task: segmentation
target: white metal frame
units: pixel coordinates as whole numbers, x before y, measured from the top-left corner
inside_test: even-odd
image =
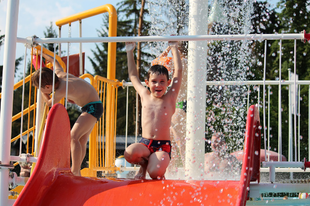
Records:
[[[12,112],[13,90],[15,61],[16,43],[33,44],[33,38],[17,38],[17,32],[18,18],[19,0],[8,0],[6,28],[6,39],[4,47],[3,80],[2,86],[5,88],[2,93],[0,124],[0,174],[0,205],[9,205],[13,203],[6,198],[8,197],[9,173],[10,161],[29,161],[29,159],[26,160],[22,157],[10,157],[11,121],[6,121],[12,118]],[[87,38],[83,37],[77,38],[39,38],[35,39],[35,43],[65,43],[114,42],[124,42],[171,41],[171,40],[194,41],[189,46],[193,53],[189,53],[189,72],[195,72],[193,69],[195,66],[194,62],[198,62],[197,55],[198,50],[195,43],[199,41],[205,42],[211,40],[274,40],[279,39],[281,44],[283,40],[290,39],[294,39],[296,44],[296,39],[304,39],[304,33],[296,34],[264,34],[226,35],[202,35],[207,32],[203,30],[195,30],[200,26],[195,26],[188,36],[153,36],[131,37],[97,37]],[[188,115],[189,122],[191,121],[197,123],[193,127],[197,129],[195,136],[204,136],[204,117],[199,117],[199,119],[189,119],[193,117]],[[188,174],[191,178],[196,179],[200,178],[201,171],[197,171],[197,164],[201,163],[200,159],[195,163],[192,161],[187,162],[187,167],[191,169]],[[192,103],[188,100],[188,113],[194,113],[198,111],[204,111],[205,105]],[[280,75],[277,83],[279,85],[279,92],[281,95],[281,85],[289,83],[295,86],[298,84],[309,84],[309,81],[293,81],[282,82]],[[202,0],[195,2],[191,0],[191,11],[201,10]],[[206,87],[202,84],[204,86],[193,88],[193,94],[206,94],[200,91]],[[200,81],[200,76],[204,77],[206,73],[199,73],[190,82]],[[275,83],[264,79],[262,83],[265,91],[265,85],[271,85]],[[227,82],[224,84],[250,84],[245,82]],[[209,84],[223,84],[223,82],[206,82]],[[190,151],[187,158],[198,153]],[[193,146],[196,142],[194,138],[190,138],[194,142],[187,142]],[[281,46],[280,49],[280,64],[279,69],[281,72]],[[198,19],[193,19],[190,25],[196,23]],[[279,137],[282,144],[281,133],[281,128],[279,131]],[[30,158],[30,160],[35,162],[37,158]],[[294,66],[294,72],[296,75],[296,63]],[[196,145],[195,151],[200,152]],[[295,47],[295,62],[296,60],[296,45]],[[281,116],[279,116],[279,121],[281,124]],[[187,98],[192,98],[189,93]],[[259,85],[259,80],[255,82]],[[299,165],[300,161],[295,163]],[[296,144],[296,136],[295,141]]]
[[[200,69],[201,65],[206,65],[207,53],[207,41],[199,42],[190,40],[188,48],[188,79],[186,80],[188,85],[187,94],[187,111],[186,116],[187,120],[186,129],[186,141],[185,164],[185,178],[188,179],[197,179],[195,180],[203,179],[204,169],[204,149],[205,121],[206,101],[198,101],[200,98],[204,100],[206,97],[206,86],[201,82],[204,82],[206,75],[206,70]],[[208,27],[204,25],[208,22],[208,4],[204,3],[204,0],[197,0],[193,1],[190,1],[189,8],[189,35],[200,35],[207,34]]]
[[[7,120],[9,120],[12,118],[13,98],[14,76],[15,69],[16,47],[17,28],[18,22],[18,16],[19,0],[14,0],[8,1],[7,8],[6,26],[4,50],[2,88],[6,88],[2,90],[1,112],[0,123],[0,162],[0,205],[3,206],[10,204],[8,199],[9,173],[10,162],[11,134],[11,130],[12,122]]]

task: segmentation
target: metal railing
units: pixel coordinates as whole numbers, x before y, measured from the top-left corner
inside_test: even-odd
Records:
[[[95,78],[87,76],[97,90],[105,106],[104,115],[96,125],[91,134],[90,141],[90,149],[89,168],[82,172],[82,175],[95,176],[97,170],[102,170],[108,173],[113,173],[120,168],[114,167],[115,153],[116,119],[117,97],[117,88],[123,84],[115,80],[115,62],[116,50],[110,50],[110,46],[108,52],[112,59],[108,65],[109,69],[107,78],[95,77]],[[9,12],[8,25],[12,25],[10,30],[6,32],[6,46],[4,51],[8,56],[5,58],[3,78],[7,78],[3,85],[6,90],[2,104],[2,108],[10,108],[5,111],[1,111],[1,127],[2,129],[0,137],[2,144],[1,158],[2,162],[2,170],[0,174],[1,178],[3,191],[7,189],[9,160],[35,161],[35,159],[22,157],[18,158],[10,156],[5,139],[10,138],[10,132],[11,126],[6,121],[12,117],[11,108],[12,101],[10,97],[14,89],[12,83],[14,69],[15,47],[16,42],[33,44],[33,39],[23,38],[16,38],[17,34],[17,20],[18,6],[15,1],[10,1],[8,8]],[[156,37],[152,36],[146,37],[120,37],[74,38],[36,39],[36,43],[63,43],[76,42],[80,43],[85,42],[110,42],[116,46],[116,42],[143,41],[173,41],[180,40],[197,41],[220,40],[260,40],[262,41],[267,39],[272,40],[293,39],[296,46],[296,39],[305,39],[303,34],[275,34],[273,35],[220,35],[216,36],[210,35],[176,36],[166,36]],[[264,76],[260,85],[263,85],[263,94],[265,93],[266,87],[277,83],[281,94],[282,85],[287,84],[283,80],[268,82]],[[269,130],[265,119],[266,115],[265,108],[266,103],[264,94],[262,102],[258,97],[258,104],[262,106],[263,113],[264,143],[267,137],[265,127]],[[297,136],[297,119],[295,113],[294,120],[294,127],[295,135],[294,148],[299,147],[296,143],[300,141],[300,135]],[[297,85],[310,84],[306,82],[295,80],[289,82],[292,87],[293,84],[295,89]],[[280,124],[278,129],[279,135],[279,145],[282,145],[282,127]],[[35,112],[34,107],[29,105],[28,109],[21,109],[29,115],[31,111]],[[292,157],[293,139],[291,135],[289,144],[291,145],[289,157]],[[7,193],[3,193],[0,198],[3,203],[7,197]],[[14,119],[22,118],[22,115],[17,114]],[[295,150],[295,161],[298,160],[296,149]],[[239,84],[237,82],[228,82],[227,84]],[[279,117],[279,125],[282,121],[281,115]],[[28,126],[29,131],[36,128]],[[279,106],[279,114],[281,114],[281,105]],[[240,84],[248,84],[246,80]],[[216,82],[207,82],[207,84],[213,84]],[[281,103],[281,95],[279,95],[279,102]],[[251,82],[255,85],[259,85],[259,83]],[[296,68],[294,68],[294,74],[296,74]],[[226,84],[224,81],[218,84]],[[279,53],[281,54],[282,44]],[[310,123],[308,126],[310,131]]]
[[[102,116],[96,124],[94,128],[91,133],[89,141],[89,167],[82,170],[81,173],[84,176],[97,176],[97,171],[103,171],[107,175],[116,173],[114,172],[120,169],[115,166],[116,133],[116,126],[117,104],[118,88],[124,84],[116,80],[110,80],[106,78],[99,76],[94,77],[89,74],[85,74],[80,77],[83,78],[89,78],[91,83],[97,91],[102,102],[104,108],[104,112]]]

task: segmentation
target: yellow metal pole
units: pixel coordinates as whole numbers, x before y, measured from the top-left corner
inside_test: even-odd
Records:
[[[113,159],[113,143],[115,138],[113,129],[113,125],[115,120],[114,116],[114,112],[112,109],[112,105],[116,104],[112,94],[113,92],[112,84],[108,84],[107,97],[107,103],[106,112],[110,114],[106,116],[106,122],[108,130],[107,133],[107,140],[109,150],[105,150],[110,154],[106,156],[110,158],[109,159],[108,167],[114,166]],[[108,65],[107,78],[113,80],[115,80],[116,70],[116,43],[114,42],[115,43],[110,42],[109,44],[108,42],[108,54],[109,52],[108,61]],[[110,27],[109,32],[109,36],[116,36],[117,30],[117,16],[113,19],[110,15],[109,20],[109,25]]]
[[[40,126],[39,131],[38,142],[36,143],[38,146],[37,145],[38,151],[34,151],[34,156],[37,157],[40,150],[42,139],[45,123],[46,118],[49,108],[47,105],[45,105],[43,115],[42,121]],[[36,163],[32,163],[31,171],[31,175],[35,167]]]
[[[96,124],[91,132],[89,140],[89,166],[87,169],[85,168],[81,171],[81,175],[83,176],[87,176],[96,177],[96,172],[94,169],[96,162],[96,144],[97,138],[96,140],[97,132],[97,124]],[[89,78],[90,82],[90,84],[94,86],[98,93],[97,84],[97,82],[91,74],[84,74],[79,78],[86,79],[84,78]]]
[[[56,54],[55,57],[58,62],[64,70],[66,73],[66,66],[64,62],[62,61],[61,57]],[[54,57],[54,53],[51,51],[43,47],[43,53],[50,55],[52,57]],[[35,47],[37,50],[41,50],[41,46],[39,45]],[[53,62],[50,63],[53,64]]]
[[[58,27],[60,27],[67,24],[71,24],[72,22],[79,21],[86,18],[90,17],[107,12],[109,13],[109,37],[112,37],[117,35],[117,12],[113,5],[109,4],[107,4],[95,8],[78,13],[61,19],[55,22]],[[110,79],[115,79],[116,54],[116,43],[114,42],[112,43],[108,43],[108,67],[107,78]]]

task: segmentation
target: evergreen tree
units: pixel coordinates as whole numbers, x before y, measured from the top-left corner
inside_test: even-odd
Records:
[[[309,1],[297,0],[282,0],[278,2],[277,7],[281,12],[277,13],[276,8],[269,10],[267,1],[255,3],[255,16],[252,21],[254,29],[254,33],[265,33],[269,34],[274,33],[298,33],[304,30],[308,33],[309,31],[306,26],[310,24],[307,15],[307,8],[309,5]],[[270,132],[270,148],[266,148],[274,151],[278,151],[278,122],[279,110],[278,105],[279,97],[279,90],[278,86],[270,86],[266,85],[266,94],[267,96],[269,87],[271,92],[270,99],[270,126],[272,129]],[[279,80],[279,49],[280,40],[267,40],[267,46],[266,69],[266,80]],[[288,114],[289,110],[288,105],[289,86],[283,84],[281,92],[282,101],[281,106],[282,126],[281,130],[282,136],[282,154],[288,158],[288,147],[289,129]],[[265,42],[255,41],[252,46],[253,50],[251,58],[257,60],[251,62],[250,71],[248,74],[248,79],[253,80],[262,80],[263,76],[264,48]],[[299,76],[299,80],[305,80],[309,79],[309,63],[308,52],[310,48],[308,43],[297,40],[296,50],[297,63],[296,68],[296,72]],[[282,40],[281,73],[281,80],[289,80],[288,71],[294,72],[294,40]],[[301,148],[306,148],[308,139],[307,131],[308,119],[307,115],[302,114],[308,114],[308,85],[301,85],[301,97],[302,101],[300,106],[301,112],[300,116],[302,124],[300,124],[300,133],[302,137],[301,144]],[[257,92],[251,94],[251,101],[257,102]],[[307,156],[306,152],[301,152],[300,160]],[[262,88],[260,94],[261,102],[263,97]],[[263,118],[261,111],[261,121]],[[268,101],[266,96],[265,100]],[[263,139],[262,144],[263,147]]]
[[[120,36],[137,36],[138,30],[139,16],[140,8],[140,1],[132,0],[125,0],[117,4],[118,8],[117,9],[118,16],[117,35]],[[94,58],[88,57],[94,69],[96,75],[99,75],[105,77],[107,76],[107,67],[108,43],[103,43],[99,45],[97,44],[95,50],[92,50]],[[128,75],[127,59],[127,55],[125,49],[125,43],[117,43],[116,68],[117,68],[116,75],[116,79],[121,80],[130,81]],[[127,91],[119,87],[118,97],[117,126],[117,134],[121,135],[125,134],[126,115],[124,115],[126,110],[126,95]],[[134,88],[129,88],[129,101],[128,99],[129,106],[128,123],[129,121],[128,132],[131,135],[133,135],[135,130],[135,92]],[[149,65],[148,61],[152,56],[146,52],[145,53],[147,44],[143,42],[141,53],[141,67],[146,69]],[[101,37],[107,37],[108,35],[109,24],[107,15],[103,15],[103,22],[102,26],[100,30],[98,30],[98,35]],[[147,35],[149,24],[150,23],[144,20],[143,25],[141,32],[142,35]],[[140,78],[143,79],[145,74],[145,70],[141,70]],[[143,16],[146,16],[148,14],[148,10],[144,10]]]
[[[56,32],[53,26],[53,22],[50,22],[50,26],[48,27],[46,27],[46,31],[43,32],[45,38],[56,38],[58,37]],[[56,44],[50,43],[46,44],[44,44],[44,47],[53,52],[54,52],[54,45]],[[56,45],[55,52],[56,50],[56,55],[58,50],[58,45]]]
[[[307,12],[307,8],[310,4],[309,1],[299,0],[282,0],[278,3],[278,7],[281,11],[278,16],[278,20],[277,22],[279,26],[278,33],[297,33],[305,31],[309,34],[310,30],[306,27],[310,24]],[[307,80],[310,76],[309,57],[308,59],[310,45],[299,40],[296,40],[296,73],[298,76],[299,80]],[[301,148],[306,148],[308,139],[308,116],[303,114],[308,114],[308,85],[301,85],[301,99],[300,106],[301,114],[299,114],[301,119],[300,129],[300,133],[303,137],[301,141]],[[282,56],[281,79],[289,80],[288,71],[290,70],[294,74],[294,41],[292,40],[288,41],[282,40]],[[288,97],[289,93],[288,86],[282,86],[282,112],[283,154],[288,158],[288,140],[289,136],[288,131],[289,126],[288,117],[289,107],[288,109],[289,101]],[[275,60],[272,65],[271,77],[276,80],[279,76],[279,41],[274,41],[271,47],[270,55],[277,54]],[[300,160],[307,156],[306,151],[305,153],[301,153]],[[274,93],[275,97],[279,95],[277,89]],[[294,116],[292,115],[293,123],[294,121]],[[293,140],[295,135],[293,134]]]
[[[254,2],[254,12],[252,20],[253,34],[270,34],[278,32],[279,26],[277,23],[277,14],[274,8],[268,10],[268,1],[262,2]],[[247,75],[247,80],[262,80],[264,76],[264,53],[265,41],[253,41],[252,48],[251,59],[256,60],[250,62],[249,68]],[[272,111],[270,122],[271,128],[275,128],[271,131],[271,135],[270,144],[270,149],[273,148],[273,149],[278,147],[277,130],[278,110],[277,106],[278,96],[276,95],[278,87],[276,86],[271,86],[265,85],[266,94],[268,94],[268,89],[270,86],[272,93],[270,103],[270,111]],[[266,76],[266,80],[275,80],[273,73],[271,69],[273,64],[276,60],[276,55],[272,55],[271,50],[271,44],[275,41],[267,41]],[[257,86],[250,87],[251,92],[250,95],[250,104],[253,104],[257,103]],[[261,144],[261,148],[264,148],[264,130],[261,130],[262,138]],[[261,86],[260,91],[260,100],[262,103],[263,95],[263,90]],[[263,113],[261,109],[260,116],[262,126],[263,124]],[[268,101],[267,96],[265,96],[265,100]],[[266,137],[268,134],[266,130]],[[267,115],[267,109],[266,112]]]

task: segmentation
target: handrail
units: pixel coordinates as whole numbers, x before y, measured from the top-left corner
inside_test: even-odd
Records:
[[[79,78],[89,78],[91,83],[98,93],[99,97],[102,102],[105,111],[100,119],[96,124],[94,128],[91,133],[89,140],[89,168],[84,168],[81,172],[82,176],[96,176],[96,170],[104,171],[108,174],[115,174],[116,171],[120,169],[114,165],[115,157],[115,153],[116,121],[117,95],[117,88],[124,85],[123,83],[116,80],[107,79],[107,78],[99,76],[98,75],[94,77],[89,74],[84,74]],[[106,109],[110,107],[110,110]]]
[[[23,110],[23,115],[28,114],[35,109],[37,104],[35,103],[30,106],[30,107]],[[18,119],[21,118],[21,112],[18,113],[12,117],[12,122],[13,122]]]
[[[30,132],[35,130],[35,126],[32,127],[25,131],[20,135],[20,134],[15,137],[11,139],[11,143],[19,139],[20,137],[25,135],[26,134],[30,133]]]
[[[62,61],[61,57],[56,54],[55,54],[51,51],[43,47],[43,53],[47,54],[54,58],[54,54],[55,56],[55,57],[58,62],[64,70],[65,73],[66,71],[66,64]],[[41,46],[39,45],[35,47],[35,49],[40,50],[41,50]],[[55,62],[50,62],[50,65],[47,65],[48,68],[51,68],[53,63]]]
[[[109,12],[110,17],[111,19],[113,15],[116,15],[116,11],[114,7],[110,4],[106,4],[98,7],[74,14],[70,16],[60,19],[56,21],[56,25],[60,27],[67,24],[71,24],[73,22],[77,21],[94,16],[100,14],[107,12]]]
[[[85,73],[87,74],[82,74],[84,75],[80,76],[80,78],[85,79],[85,78],[89,78],[91,86],[92,84],[93,86],[94,78],[91,74]]]
[[[22,113],[24,115],[30,115],[30,112],[34,111],[37,106],[37,103],[35,102],[27,108],[24,108],[23,111],[18,113],[13,116],[12,117],[12,122],[13,122],[22,117]],[[21,80],[18,82],[14,84],[13,89],[15,90],[27,83],[30,82],[32,74],[31,76],[31,74],[26,77],[25,76],[25,80]],[[29,128],[20,135],[20,134],[16,136],[11,139],[11,143],[17,140],[22,136],[29,133],[30,131],[34,131],[36,127],[34,126],[30,128]],[[56,58],[63,68],[66,70],[66,66],[65,64],[57,54],[56,57]],[[54,53],[50,51],[45,48],[43,48],[43,52],[48,54],[52,56],[54,56]],[[41,50],[41,46],[37,46],[35,47],[37,50]],[[0,93],[0,100],[2,96],[2,93]],[[28,121],[30,121],[29,118]]]
[[[104,94],[104,99],[109,106],[112,110],[116,110],[117,101],[114,99],[117,98],[117,88],[123,86],[123,82],[119,82],[118,80],[113,80],[103,77],[99,76],[95,76],[95,77],[90,74],[83,74],[80,78],[84,79],[89,78],[90,84],[94,86],[98,93],[99,94],[103,92],[101,87],[101,90],[98,85],[103,83],[111,86],[106,86],[106,89],[110,87],[111,91],[110,92],[110,98],[107,97],[107,94]],[[107,149],[109,153],[108,156],[111,157],[113,156],[113,150],[115,147],[113,139],[115,135],[116,122],[116,111],[111,111],[109,116],[114,120],[110,122],[112,123],[107,123],[107,125],[110,125],[108,129],[103,127],[99,124],[96,125],[92,134],[94,141],[98,135],[97,129],[104,130],[102,129],[107,129],[109,134],[109,143],[113,143],[111,144],[105,145],[111,148]],[[88,172],[88,176],[96,176],[96,173],[94,171],[98,170],[111,172],[114,173],[119,169],[113,165],[113,160],[106,162],[104,159],[102,164],[99,167],[95,164],[91,164]],[[15,121],[22,117],[22,115],[30,115],[30,112],[34,111],[37,106],[37,103],[33,103],[29,108],[24,108],[23,113],[19,112],[12,117],[12,121]],[[24,131],[11,139],[11,143],[21,138],[21,136],[25,135],[32,131],[33,133],[37,126],[33,126],[27,129],[29,130]],[[23,85],[23,81],[20,81],[14,85],[14,90]],[[98,154],[93,153],[91,158],[93,159],[92,163],[95,163],[97,158],[98,158]],[[31,75],[30,75],[25,78],[26,83],[30,81]],[[93,150],[96,151],[95,147]],[[30,153],[33,154],[33,152]],[[0,96],[1,98],[1,93]]]
[[[15,90],[21,86],[22,86],[23,82],[23,80],[21,80],[15,84],[14,85],[13,89]],[[25,79],[25,83],[29,82],[31,77],[29,76],[28,75]],[[0,100],[2,96],[2,93],[0,93]]]
[[[34,42],[41,43],[77,43],[84,42],[82,43],[111,42],[154,42],[177,41],[229,41],[260,40],[258,41],[267,40],[288,40],[297,39],[304,40],[303,35],[294,33],[292,34],[285,34],[281,35],[269,34],[255,35],[248,34],[232,35],[194,35],[172,36],[129,36],[107,37],[83,37],[77,38],[79,37],[67,38],[37,38]],[[21,43],[29,41],[31,44],[31,39],[21,38],[17,38],[17,42]]]
[[[110,84],[114,86],[122,87],[123,85],[123,83],[118,81],[119,80],[113,80],[100,76],[96,75],[94,79],[98,81],[103,81]]]

